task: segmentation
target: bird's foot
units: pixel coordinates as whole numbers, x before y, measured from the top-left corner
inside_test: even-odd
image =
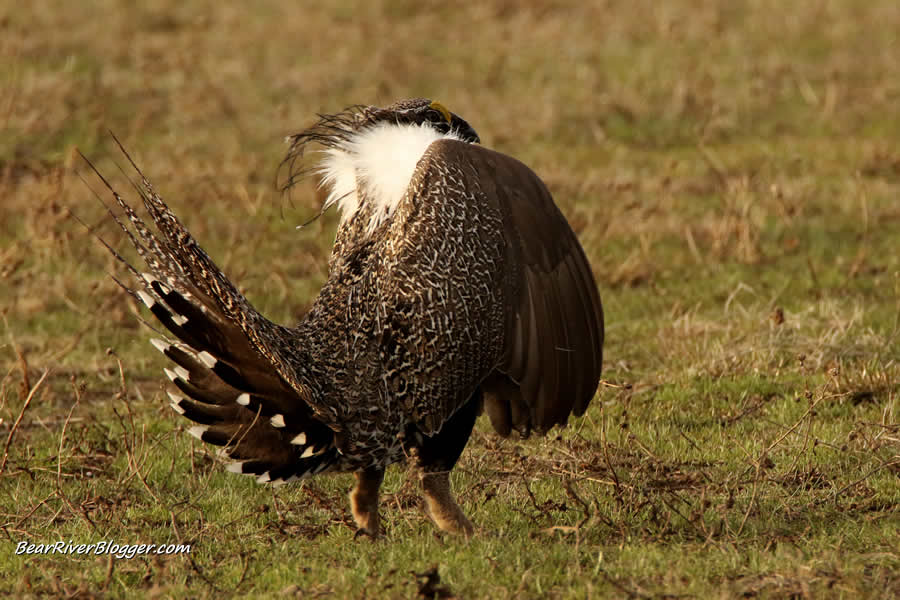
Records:
[[[449,475],[448,470],[436,473],[426,473],[422,475],[422,482],[427,512],[430,517],[441,530],[452,534],[463,535],[468,538],[474,534],[474,527],[458,505],[450,492]]]
[[[359,527],[354,534],[354,541],[364,537],[367,537],[374,541],[378,539],[380,536],[379,532],[375,531],[375,532],[371,531],[368,529]]]
[[[358,529],[355,536],[366,535],[374,539],[380,535],[380,527],[378,509],[378,501],[379,489],[383,479],[384,473],[383,469],[372,468],[354,473],[358,482],[350,493],[351,510]]]

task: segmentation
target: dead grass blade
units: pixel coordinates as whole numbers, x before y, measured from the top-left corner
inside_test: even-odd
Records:
[[[9,449],[21,422],[32,400],[44,381],[45,381],[50,372],[50,369],[45,369],[42,375],[29,392],[17,417],[11,428],[4,446],[2,462],[0,462],[0,477],[4,472],[8,461]]]

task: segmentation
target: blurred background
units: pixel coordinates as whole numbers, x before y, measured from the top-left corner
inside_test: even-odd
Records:
[[[601,287],[636,286],[651,290],[667,282],[710,280],[701,293],[731,294],[739,280],[770,299],[778,292],[760,290],[760,268],[794,270],[808,288],[833,283],[832,263],[844,261],[842,275],[858,275],[871,267],[894,290],[895,255],[876,252],[869,225],[896,226],[900,128],[899,7],[895,2],[804,1],[800,2],[508,2],[491,0],[464,7],[440,2],[229,3],[225,2],[89,2],[73,6],[50,2],[0,9],[0,178],[5,306],[23,343],[67,345],[80,329],[71,312],[90,312],[114,290],[98,272],[104,258],[82,229],[72,228],[63,205],[95,224],[103,212],[74,173],[86,171],[76,148],[103,167],[118,157],[108,132],[115,132],[198,236],[258,299],[289,318],[299,312],[322,279],[330,234],[292,233],[292,227],[314,214],[319,201],[311,184],[284,198],[273,184],[285,136],[309,124],[318,112],[332,112],[354,103],[385,104],[403,97],[424,96],[439,100],[475,125],[486,145],[523,159],[545,179],[591,255]],[[625,312],[640,317],[641,303],[616,308],[618,294],[606,293],[614,333]],[[41,326],[57,312],[68,312],[67,322]],[[868,236],[869,246],[855,247],[859,235]],[[39,296],[15,292],[38,286]],[[683,310],[695,302],[688,289]],[[615,361],[629,350],[611,351]],[[777,264],[789,254],[794,264]],[[115,236],[107,223],[99,231]],[[752,265],[755,281],[744,275]]]
[[[767,552],[768,514],[747,509],[769,497],[776,513],[789,499],[723,484],[747,465],[735,441],[747,441],[753,465],[795,420],[809,418],[809,397],[830,404],[811,434],[844,451],[835,464],[810,458],[812,439],[781,438],[787,459],[774,461],[809,508],[810,495],[840,490],[875,467],[879,478],[854,503],[876,502],[886,519],[897,513],[896,457],[900,340],[900,4],[894,0],[589,1],[585,2],[488,0],[463,4],[427,0],[350,2],[103,1],[0,3],[0,303],[5,331],[0,343],[0,443],[23,414],[5,477],[55,461],[61,418],[68,410],[84,432],[112,417],[124,376],[137,420],[168,436],[176,423],[163,400],[161,366],[128,298],[108,276],[123,271],[69,212],[132,257],[92,190],[109,200],[76,150],[83,152],[123,191],[130,191],[123,160],[108,132],[114,132],[196,238],[265,315],[285,323],[297,321],[324,280],[337,215],[332,213],[297,231],[321,206],[312,180],[283,195],[274,184],[286,136],[310,124],[318,113],[418,96],[436,99],[473,125],[485,145],[521,159],[543,178],[583,243],[594,268],[607,316],[605,380],[579,435],[596,440],[608,418],[613,466],[639,439],[656,460],[695,470],[676,460],[694,454],[722,468],[708,497],[721,500],[729,534],[749,544],[776,564],[792,561]],[[685,546],[668,545],[641,585],[666,590],[668,565],[685,555]],[[614,516],[589,549],[637,533],[637,513]],[[67,455],[66,470],[114,473],[117,450],[102,458]],[[685,571],[694,592],[753,593],[701,573]],[[464,473],[503,455],[481,434]],[[895,558],[876,532],[854,547],[877,546]],[[674,425],[694,433],[690,445],[668,429]],[[848,589],[864,589],[875,581],[861,576]],[[832,548],[841,534],[834,531],[821,547]],[[34,490],[16,488],[20,505]],[[526,502],[522,487],[505,491]],[[809,518],[837,522],[831,512]],[[24,531],[35,524],[10,518]],[[643,472],[632,464],[635,488]]]

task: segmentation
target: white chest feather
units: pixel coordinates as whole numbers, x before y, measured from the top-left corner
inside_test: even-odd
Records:
[[[365,230],[370,233],[380,224],[389,219],[404,196],[419,160],[433,142],[443,138],[460,139],[454,133],[443,134],[427,126],[384,123],[363,131],[338,148],[327,149],[318,170],[322,176],[321,185],[326,186],[329,191],[325,204],[325,209],[336,203],[341,213],[341,222],[355,218],[364,203],[367,209],[363,212],[369,220]]]

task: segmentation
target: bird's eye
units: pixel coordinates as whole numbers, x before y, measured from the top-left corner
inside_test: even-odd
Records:
[[[438,102],[434,101],[429,104],[429,108],[430,108],[440,113],[444,119],[448,124],[451,123],[452,117],[451,113],[448,109]]]

